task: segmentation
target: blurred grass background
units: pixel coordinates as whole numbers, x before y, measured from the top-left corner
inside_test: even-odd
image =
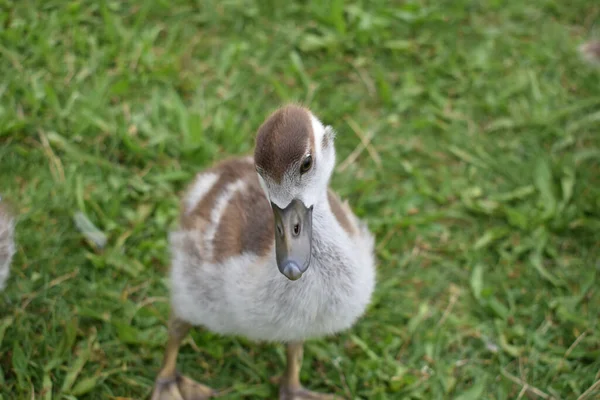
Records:
[[[4,399],[76,399],[142,398],[150,392],[163,355],[168,309],[168,261],[167,234],[177,216],[178,194],[197,171],[226,156],[251,152],[257,128],[271,110],[287,101],[301,101],[337,130],[338,167],[331,183],[378,235],[379,285],[368,313],[352,330],[335,338],[307,343],[302,379],[309,388],[361,399],[591,399],[600,394],[600,290],[600,71],[580,62],[577,45],[599,33],[600,4],[588,0],[478,1],[316,1],[60,1],[4,0],[0,4],[0,190],[19,210],[18,249],[8,289],[0,295],[0,396]],[[276,398],[277,388],[271,379],[283,372],[283,348],[195,331],[181,351],[180,370],[193,378],[230,391],[226,399]],[[99,251],[76,230],[75,213],[81,212],[108,236],[107,246]]]

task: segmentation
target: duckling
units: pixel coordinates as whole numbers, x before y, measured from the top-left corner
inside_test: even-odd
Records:
[[[12,258],[15,252],[14,237],[14,220],[6,205],[2,203],[2,200],[0,196],[0,291],[4,289],[7,278],[8,280]]]
[[[363,315],[371,299],[376,280],[375,268],[374,239],[368,228],[328,186],[335,164],[334,129],[323,124],[308,108],[293,104],[275,110],[260,126],[256,137],[254,155],[228,159],[198,174],[182,198],[179,227],[169,235],[171,255],[171,310],[165,356],[152,393],[152,400],[205,399],[217,395],[216,391],[179,374],[176,368],[176,360],[181,342],[192,327],[202,327],[218,334],[242,336],[252,341],[286,343],[287,365],[280,382],[279,398],[283,400],[322,399],[339,399],[335,396],[311,392],[301,385],[299,377],[303,356],[303,344],[306,340],[329,336],[348,329]]]

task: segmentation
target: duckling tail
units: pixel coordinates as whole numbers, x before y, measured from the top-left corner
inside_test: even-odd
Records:
[[[14,235],[14,219],[5,206],[0,203],[0,291],[4,289],[5,283],[9,275],[12,258],[15,252]]]

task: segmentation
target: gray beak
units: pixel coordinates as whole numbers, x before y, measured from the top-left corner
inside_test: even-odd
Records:
[[[307,208],[299,199],[295,199],[283,210],[273,203],[271,205],[274,213],[275,225],[276,259],[279,271],[290,280],[298,280],[309,267],[311,256],[312,230],[312,213],[313,207]]]

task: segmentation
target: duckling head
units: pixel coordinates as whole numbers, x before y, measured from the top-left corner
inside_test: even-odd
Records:
[[[298,280],[310,265],[312,242],[312,214],[315,204],[327,201],[327,187],[335,164],[334,131],[330,126],[326,126],[306,108],[295,105],[288,105],[279,109],[269,116],[260,127],[257,134],[254,159],[260,182],[271,204],[274,216],[275,226],[276,257],[279,271],[290,280]]]

